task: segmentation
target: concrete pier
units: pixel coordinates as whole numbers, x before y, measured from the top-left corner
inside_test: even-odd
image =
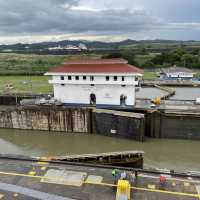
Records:
[[[175,90],[160,86],[161,85],[154,85],[154,87],[155,87],[168,93],[168,94],[161,96],[160,99],[163,100],[169,99],[171,97],[175,95],[176,91]]]
[[[180,81],[182,80],[144,80],[141,84],[142,86],[149,87],[153,87],[155,85],[165,86],[174,87],[200,87],[200,83],[198,82],[195,83],[195,82],[184,80]]]
[[[116,198],[117,185],[114,183],[115,179],[112,175],[112,168],[108,169],[109,168],[90,166],[85,166],[70,164],[55,164],[45,161],[23,161],[8,159],[0,159],[0,199],[12,200],[16,199],[25,200],[40,199],[45,200],[49,199],[56,200],[54,199],[63,200],[97,200],[101,199],[106,200],[115,200]],[[160,174],[142,173],[138,173],[134,179],[134,171],[124,169],[118,171],[120,172],[125,171],[127,175],[127,179],[130,184],[130,200],[142,200],[146,199],[151,200],[167,200],[171,199],[176,200],[195,200],[199,199],[200,179],[174,176],[166,176],[166,180],[164,184],[160,184]]]

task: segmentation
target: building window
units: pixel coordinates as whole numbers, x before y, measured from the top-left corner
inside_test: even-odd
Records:
[[[114,76],[114,81],[117,81],[117,76]]]
[[[83,76],[83,80],[86,80],[88,78],[85,76]]]
[[[106,77],[106,81],[109,81],[109,78],[111,77],[107,76]]]
[[[60,79],[63,80],[64,80],[64,76],[61,76]]]
[[[122,81],[125,81],[125,77],[123,75],[122,77]]]
[[[79,80],[79,76],[75,76],[75,80]]]
[[[61,84],[61,86],[65,86],[65,84]]]
[[[72,80],[72,77],[70,76],[68,76],[68,80]]]
[[[90,76],[90,81],[94,81],[94,76]]]

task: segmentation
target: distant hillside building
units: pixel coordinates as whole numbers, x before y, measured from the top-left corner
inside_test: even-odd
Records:
[[[79,47],[79,49],[83,50],[87,50],[87,46],[85,44],[81,43],[80,43],[78,47]]]
[[[195,73],[191,70],[187,68],[183,67],[180,67],[174,66],[169,68],[163,69],[162,70],[160,74],[160,78],[165,79],[181,79],[185,80],[192,79],[194,77]]]
[[[137,77],[142,76],[143,70],[140,69],[134,66],[129,65],[126,60],[120,59],[90,59],[86,60],[77,60],[67,61],[62,65],[54,68],[49,71],[44,75],[52,76],[52,80],[49,80],[49,83],[53,84],[54,92],[54,97],[63,103],[68,104],[81,104],[87,105],[91,104],[104,106],[107,105],[124,105],[133,106],[135,103],[135,86],[138,85]]]
[[[81,43],[77,46],[73,45],[61,46],[60,45],[55,47],[51,47],[47,49],[51,51],[52,50],[71,50],[76,51],[87,50],[87,46],[85,44]]]

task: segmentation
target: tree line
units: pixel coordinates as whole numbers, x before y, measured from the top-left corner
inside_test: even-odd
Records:
[[[179,66],[180,67],[184,67],[196,69],[200,69],[200,52],[198,49],[191,51],[193,52],[188,52],[182,48],[178,48],[174,50],[167,52],[158,53],[152,54],[154,53],[150,53],[144,48],[142,48],[142,49],[137,52],[136,52],[132,50],[122,50],[118,53],[114,53],[107,55],[103,56],[103,58],[123,58],[127,60],[129,64],[135,65],[144,68],[158,68],[169,67],[175,65]]]

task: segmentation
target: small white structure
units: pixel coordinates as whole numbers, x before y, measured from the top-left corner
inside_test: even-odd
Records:
[[[133,66],[129,65],[126,60],[120,59],[90,59],[86,60],[74,60],[65,62],[63,65],[54,68],[49,71],[44,75],[52,76],[52,80],[49,80],[49,83],[53,84],[54,92],[54,98],[60,101],[65,104],[74,104],[87,105],[91,104],[96,105],[124,105],[133,106],[135,103],[135,86],[138,85],[137,77],[142,76],[143,70]]]
[[[85,44],[81,43],[80,43],[78,47],[79,47],[80,50],[87,50],[87,46]]]
[[[55,47],[51,47],[47,49],[51,51],[54,50],[72,50],[76,51],[87,50],[87,46],[85,44],[81,43],[77,46],[73,45],[61,46],[60,45]]]
[[[53,50],[62,50],[63,49],[60,45],[56,47],[51,47],[47,49],[50,50],[50,51]]]
[[[195,104],[200,104],[200,98],[196,98]]]
[[[186,80],[191,79],[193,78],[195,73],[191,70],[187,68],[183,67],[177,67],[176,65],[174,66],[169,68],[163,69],[162,70],[160,74],[160,78],[165,79],[181,79]]]

